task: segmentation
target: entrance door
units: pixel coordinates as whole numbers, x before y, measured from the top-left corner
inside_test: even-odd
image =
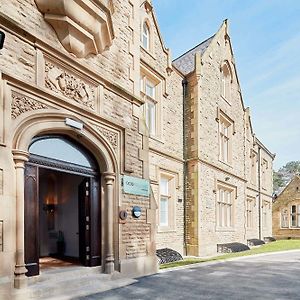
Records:
[[[26,274],[28,276],[34,276],[39,274],[39,237],[38,232],[39,217],[38,184],[38,167],[30,164],[26,164],[24,181],[25,185],[24,196],[24,210],[25,216],[24,220],[25,236],[25,263],[28,270]]]
[[[80,262],[85,266],[97,266],[101,264],[101,246],[100,225],[101,227],[100,218],[100,213],[99,184],[97,178],[85,178],[79,186],[79,250]]]

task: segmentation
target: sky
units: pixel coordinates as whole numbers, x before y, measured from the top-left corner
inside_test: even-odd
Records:
[[[237,67],[238,75],[245,105],[250,107],[253,128],[256,135],[272,153],[276,153],[274,164],[275,170],[293,160],[300,160],[300,0],[174,0],[152,0],[159,25],[166,47],[171,49],[173,59],[212,35],[219,29],[224,19],[229,19],[229,30]]]

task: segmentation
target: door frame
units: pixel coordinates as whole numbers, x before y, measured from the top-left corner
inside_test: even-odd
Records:
[[[60,172],[68,174],[78,175],[87,178],[90,183],[95,182],[99,189],[101,181],[100,172],[95,169],[74,164],[41,156],[30,154],[29,161],[25,163],[25,183],[26,181],[26,175],[27,167],[36,168],[34,183],[36,185],[34,189],[36,194],[35,198],[31,198],[35,203],[31,202],[27,197],[26,192],[28,188],[25,184],[24,191],[25,202],[24,219],[25,224],[24,228],[25,254],[25,265],[29,271],[25,274],[28,277],[39,275],[39,246],[40,248],[39,239],[40,241],[39,232],[39,169],[41,168]],[[35,227],[35,234],[32,235],[35,237],[35,250],[34,257],[36,261],[28,261],[28,255],[26,255],[29,250],[29,245],[33,243],[27,239],[27,230],[33,230],[32,226]],[[101,219],[102,215],[101,210],[101,194],[99,190],[97,193],[92,193],[92,189],[90,193],[91,194],[90,205],[99,206],[97,224],[101,224]],[[95,261],[91,259],[89,263],[83,265],[88,266],[100,266],[102,261],[101,258],[102,231],[100,226],[99,231],[100,253]],[[31,217],[35,217],[35,219],[29,220],[27,213],[33,205],[35,212]],[[93,245],[92,234],[90,238],[90,243]],[[78,222],[80,226],[79,219]],[[79,194],[78,199],[79,201]]]

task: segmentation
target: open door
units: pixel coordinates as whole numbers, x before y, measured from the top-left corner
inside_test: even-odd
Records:
[[[79,186],[79,252],[80,262],[85,266],[97,266],[101,264],[101,241],[100,230],[101,226],[100,219],[100,214],[99,183],[96,178],[85,178]]]
[[[38,230],[39,218],[38,183],[38,167],[30,164],[26,164],[25,170],[24,187],[24,225],[25,230],[24,234],[25,250],[25,264],[28,271],[25,275],[29,277],[32,276],[39,275],[39,232]]]
[[[78,210],[79,214],[79,258],[81,263],[85,266],[89,266],[90,262],[90,182],[89,178],[85,178],[79,186],[78,196],[79,208]]]
[[[91,200],[90,204],[91,220],[91,255],[91,259],[90,266],[97,266],[101,265],[101,221],[100,223],[101,217],[101,205],[99,187],[99,180],[96,178],[91,178],[90,181],[90,190]]]

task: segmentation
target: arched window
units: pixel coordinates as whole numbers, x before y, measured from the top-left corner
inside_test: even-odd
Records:
[[[221,73],[221,94],[226,100],[230,100],[231,96],[231,80],[232,82],[231,72],[230,68],[227,62],[222,66]]]
[[[143,25],[142,38],[142,46],[147,50],[151,49],[150,48],[150,30],[148,25],[145,21]]]
[[[68,138],[63,136],[52,136],[43,136],[34,138],[29,148],[30,154],[41,157],[73,164],[89,168],[96,169],[96,163],[92,156],[88,152],[88,151]]]

